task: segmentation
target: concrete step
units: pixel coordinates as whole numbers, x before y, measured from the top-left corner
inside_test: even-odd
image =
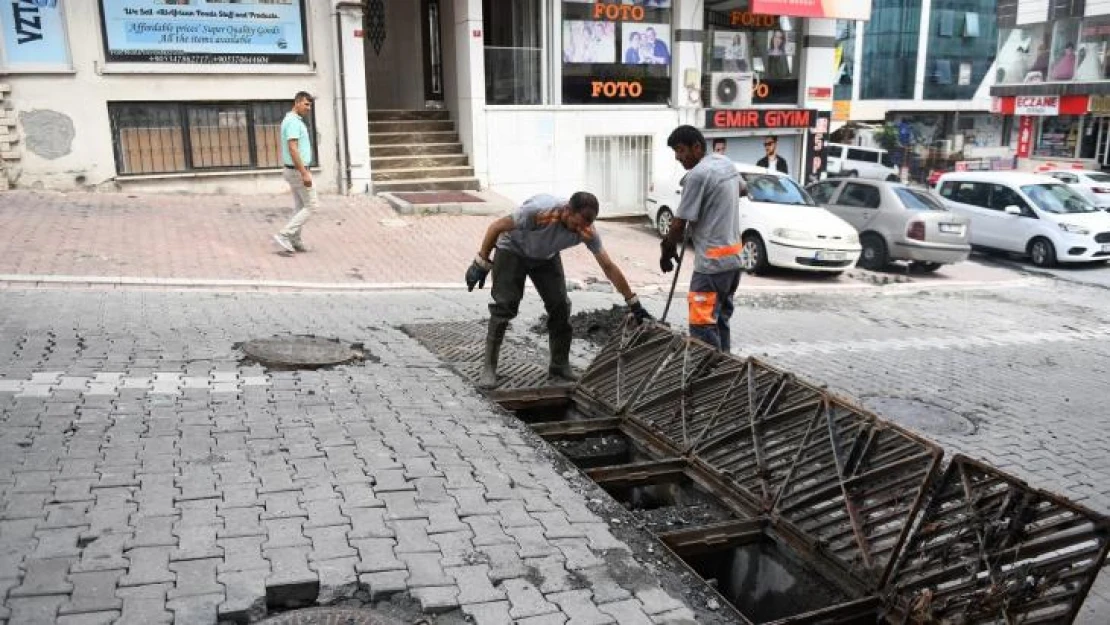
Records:
[[[476,177],[458,177],[454,178],[429,178],[418,180],[384,181],[373,183],[373,193],[416,191],[457,190],[467,190],[476,191],[480,189],[480,183]]]
[[[464,155],[462,144],[457,142],[444,143],[400,144],[384,144],[371,146],[371,158],[388,157],[445,155]]]
[[[371,157],[371,168],[375,171],[385,171],[402,169],[448,167],[455,166],[468,166],[468,155],[461,154],[437,155],[416,155]]]
[[[371,169],[373,182],[386,181],[421,180],[430,178],[441,179],[474,177],[474,169],[468,166],[450,167],[420,167],[407,169],[375,170],[372,163]]]
[[[443,120],[450,119],[450,111],[446,110],[371,110],[368,115],[369,121],[429,120]]]
[[[400,120],[396,121],[373,121],[369,122],[369,133],[395,133],[434,132],[455,131],[455,125],[453,121],[449,120]]]
[[[451,131],[444,132],[399,132],[369,133],[369,141],[371,146],[382,145],[433,143],[459,143],[458,133]]]

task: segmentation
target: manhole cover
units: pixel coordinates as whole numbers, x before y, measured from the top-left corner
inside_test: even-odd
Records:
[[[921,400],[883,397],[873,397],[862,400],[866,407],[903,426],[923,432],[944,435],[968,435],[976,433],[976,426],[972,421],[953,411]]]
[[[243,352],[252,359],[264,365],[280,367],[301,368],[314,368],[341,364],[362,358],[364,353],[355,346],[343,343],[337,340],[317,337],[276,337],[272,338],[252,340],[242,345]]]
[[[286,612],[260,621],[258,625],[405,625],[402,621],[368,610],[348,608],[311,608]]]

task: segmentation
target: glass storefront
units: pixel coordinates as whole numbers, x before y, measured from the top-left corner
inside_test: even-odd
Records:
[[[742,4],[740,8],[727,12],[707,10],[705,17],[706,40],[703,68],[705,79],[705,93],[710,93],[713,73],[738,72],[752,74],[752,105],[788,104],[795,105],[799,102],[799,77],[801,44],[799,30],[802,21],[794,18],[749,13]]]
[[[864,66],[867,70],[862,78],[860,97],[865,100],[880,99],[913,99],[916,79],[922,0],[874,0],[872,17],[864,28]]]
[[[971,99],[993,64],[998,38],[995,17],[997,0],[934,0],[932,4],[929,43],[926,63],[927,79],[924,84],[924,98],[930,100],[962,100]]]
[[[1037,157],[1060,158],[1074,158],[1077,152],[1077,148],[1080,138],[1081,116],[1069,115],[1046,117],[1039,118],[1039,130],[1033,152],[1033,156]]]
[[[1001,30],[997,52],[998,69],[996,76],[996,84],[1013,84],[1047,82],[1086,82],[1110,79],[1110,15],[1078,19],[1062,19],[1049,23],[1030,24]]]

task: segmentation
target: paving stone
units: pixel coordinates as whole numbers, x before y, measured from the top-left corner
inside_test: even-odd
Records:
[[[593,593],[594,599],[598,604],[623,601],[632,597],[632,593],[619,585],[612,577],[610,571],[610,566],[599,566],[582,569],[577,573],[586,578]]]
[[[55,558],[51,559],[28,560],[25,565],[25,572],[20,585],[11,589],[8,594],[9,598],[20,597],[33,597],[55,595],[68,595],[72,592],[74,587],[68,578],[69,570],[77,560],[73,558]]]
[[[48,530],[40,530],[35,532],[37,544],[30,557],[36,559],[47,559],[71,557],[80,557],[81,551],[78,542],[83,530],[79,527]]]
[[[460,567],[446,568],[445,572],[453,577],[459,589],[458,603],[463,604],[482,603],[506,599],[505,591],[492,585],[489,578],[489,565],[473,565]]]
[[[350,516],[352,508],[380,508],[385,506],[385,502],[378,498],[373,488],[370,484],[370,478],[359,470],[358,472],[336,473],[337,489],[340,493],[344,503],[343,507],[346,514]]]
[[[428,587],[412,588],[410,592],[414,598],[420,603],[422,612],[428,614],[436,614],[450,611],[459,607],[458,595],[459,589],[452,586],[445,587]]]
[[[642,605],[638,600],[632,599],[609,603],[605,602],[595,595],[595,601],[599,602],[598,609],[613,618],[618,623],[622,625],[652,625],[653,622],[643,610]]]
[[[502,582],[501,586],[507,593],[511,606],[509,614],[514,620],[558,612],[559,608],[545,599],[542,593],[529,580],[519,578],[517,579],[509,579]]]
[[[407,590],[408,586],[406,580],[409,575],[408,571],[402,570],[400,571],[387,571],[363,574],[359,575],[360,586],[366,589],[372,601],[376,601]]]
[[[218,566],[218,573],[228,573],[250,571],[270,571],[270,562],[262,557],[262,548],[265,538],[260,536],[248,536],[244,537],[217,539],[217,544],[222,548],[224,555],[223,563]]]
[[[516,500],[498,501],[494,507],[498,510],[500,523],[507,533],[510,528],[527,527],[538,527],[540,523],[537,518],[530,514],[526,509],[524,501]]]
[[[556,613],[545,615],[515,620],[513,625],[562,625],[567,623],[567,616],[561,613]]]
[[[387,512],[385,508],[346,508],[345,510],[350,519],[352,526],[349,536],[352,540],[368,538],[393,538],[395,534],[394,530],[385,523],[385,516]]]
[[[397,542],[395,551],[398,555],[408,553],[439,553],[439,546],[431,541],[427,532],[428,522],[424,520],[404,520],[402,521],[390,521],[386,524],[394,530]]]
[[[457,505],[454,499],[448,498],[447,503],[427,504],[419,504],[428,514],[428,522],[427,533],[430,535],[471,530],[469,526],[461,521],[457,513]]]
[[[122,614],[118,611],[108,611],[106,612],[98,612],[60,615],[55,623],[58,625],[111,625],[117,621]]]
[[[247,507],[225,508],[220,510],[220,515],[223,520],[223,525],[217,528],[217,539],[253,536],[267,536],[266,529],[259,520],[264,508],[256,507]]]
[[[38,525],[39,530],[77,528],[81,528],[89,526],[91,522],[88,512],[93,502],[75,502],[64,504],[50,505],[46,506],[46,521]]]
[[[358,573],[371,573],[394,570],[402,570],[406,568],[405,563],[396,558],[394,548],[397,542],[390,538],[350,540],[350,544],[358,550],[360,558],[357,567]]]
[[[263,544],[264,549],[274,549],[292,547],[310,546],[311,542],[303,533],[303,518],[286,518],[261,521],[267,532],[267,541]]]
[[[562,611],[570,617],[569,623],[585,625],[603,625],[616,622],[611,616],[600,611],[591,599],[591,592],[587,590],[575,590],[549,594],[545,597],[560,607]]]
[[[659,614],[651,615],[652,622],[658,625],[697,625],[698,622],[693,611],[685,607]]]
[[[186,623],[200,625],[216,625],[218,621],[218,608],[225,599],[224,595],[221,591],[219,594],[199,595],[193,595],[170,600],[166,606],[174,613],[174,623]]]
[[[116,595],[117,584],[124,571],[120,570],[82,573],[71,573],[69,579],[73,585],[73,592],[69,602],[61,606],[60,614],[71,614],[118,611],[122,609],[123,603]]]
[[[308,549],[303,547],[290,547],[266,550],[264,554],[271,564],[271,573],[266,579],[267,597],[268,605],[275,605],[275,601],[287,606],[292,606],[315,602],[319,592],[319,575],[308,567]]]
[[[400,559],[405,563],[410,574],[407,584],[410,589],[429,586],[454,586],[454,579],[445,572],[441,564],[441,556],[437,553],[432,554],[422,553],[399,554]]]
[[[294,492],[279,492],[266,494],[261,496],[265,504],[265,510],[260,517],[263,521],[277,519],[307,518],[308,514],[300,502],[300,491]]]
[[[384,502],[387,513],[386,519],[395,521],[427,519],[430,515],[426,510],[417,504],[415,492],[385,492],[379,494],[379,498]]]
[[[643,605],[644,611],[650,615],[655,615],[680,609],[686,607],[683,603],[675,599],[663,590],[657,587],[637,590],[634,595]]]
[[[543,527],[537,524],[533,526],[521,526],[505,528],[505,532],[513,538],[519,547],[518,551],[521,558],[530,558],[541,557],[562,553],[545,537]]]
[[[11,612],[9,622],[13,625],[55,625],[57,621],[57,614],[60,607],[66,600],[66,596],[35,596],[31,597],[9,597],[6,603]]]
[[[387,493],[406,491],[415,491],[415,484],[407,480],[402,469],[377,469],[369,472],[375,481],[374,488],[379,497]]]
[[[178,547],[178,540],[173,531],[173,526],[176,516],[143,516],[132,519],[132,525],[135,529],[133,538],[125,545],[129,549],[145,547]]]
[[[506,579],[526,576],[530,573],[526,562],[521,558],[514,544],[479,546],[476,549],[487,557],[490,568],[490,578],[495,582]]]
[[[471,528],[474,533],[473,543],[479,547],[492,545],[505,544],[515,544],[515,541],[504,532],[497,517],[495,516],[470,516],[463,519]]]
[[[217,608],[219,619],[242,623],[254,622],[263,618],[267,614],[265,576],[257,571],[244,571],[246,572],[219,573],[216,580],[224,587],[225,599]]]
[[[206,559],[171,562],[168,567],[176,574],[175,588],[169,591],[167,597],[171,600],[183,597],[223,593],[223,589],[217,580],[217,567],[222,563],[220,559]]]
[[[353,597],[359,589],[359,582],[355,567],[359,560],[354,557],[310,562],[310,568],[318,573],[320,586],[317,602],[322,605],[329,605]]]
[[[170,547],[143,547],[128,550],[124,555],[130,562],[127,574],[120,579],[119,583],[120,587],[133,586],[141,586],[174,582],[177,578],[169,568],[169,558],[174,549]]]
[[[487,500],[485,488],[482,487],[478,488],[469,488],[449,489],[448,492],[458,503],[458,512],[459,517],[464,519],[473,516],[493,515],[498,513],[497,509]]]
[[[618,550],[627,552],[631,552],[629,546],[612,535],[607,523],[574,523],[573,526],[582,530],[585,534],[590,548],[597,551]]]
[[[510,617],[509,610],[509,603],[506,601],[494,601],[496,602],[473,604],[461,604],[461,611],[472,620],[475,625],[514,625],[514,620]]]
[[[308,519],[304,526],[306,530],[312,528],[338,526],[351,526],[350,518],[343,514],[340,509],[340,500],[336,498],[329,500],[309,500],[303,505],[308,514]]]
[[[477,554],[471,540],[474,534],[468,529],[464,531],[430,535],[431,539],[438,545],[442,556],[442,562],[445,567],[455,567],[473,564],[476,557],[489,558],[483,554]]]
[[[217,544],[218,525],[180,525],[175,528],[175,534],[181,547],[171,554],[171,560],[175,561],[182,560],[199,560],[211,558],[222,558],[224,552]]]
[[[565,558],[558,556],[548,556],[541,558],[531,558],[524,561],[527,566],[538,574],[543,581],[539,589],[545,594],[554,593],[577,589],[582,587],[582,583],[565,568]]]
[[[566,568],[570,570],[577,570],[600,566],[604,565],[604,562],[591,551],[585,539],[562,539],[552,541],[558,549],[562,552],[566,559]]]
[[[340,526],[331,526],[305,530],[305,534],[312,540],[312,551],[310,555],[310,560],[333,560],[343,558],[354,558],[358,555],[348,542],[346,527]]]

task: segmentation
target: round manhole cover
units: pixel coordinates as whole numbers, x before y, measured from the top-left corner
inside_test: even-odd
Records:
[[[337,340],[318,337],[291,336],[252,340],[242,345],[243,352],[252,359],[264,365],[297,368],[313,368],[343,364],[363,357],[363,352],[354,346],[343,343]]]
[[[873,397],[862,400],[865,406],[897,424],[923,432],[941,435],[968,435],[976,433],[976,426],[972,421],[953,411],[921,400],[883,397]]]
[[[368,610],[349,608],[335,608],[321,607],[296,610],[276,615],[259,622],[258,625],[405,625],[402,621]]]

